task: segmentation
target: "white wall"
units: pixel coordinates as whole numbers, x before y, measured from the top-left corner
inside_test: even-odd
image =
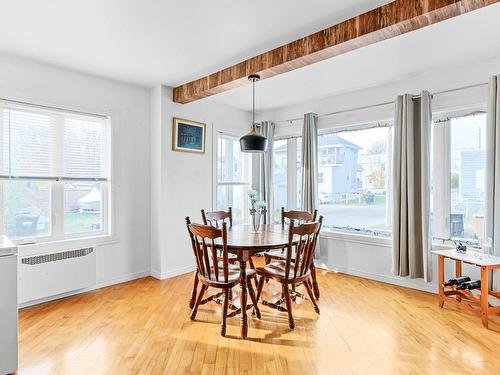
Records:
[[[58,68],[51,66],[5,55],[0,55],[0,97],[63,108],[110,115],[112,124],[112,189],[113,215],[112,236],[101,240],[67,241],[59,243],[21,246],[19,250],[20,254],[37,254],[79,246],[98,244],[97,253],[97,286],[107,285],[149,275],[150,239],[150,135],[149,116],[150,110],[149,93],[147,89]]]
[[[162,279],[194,270],[194,260],[184,220],[186,216],[190,216],[193,222],[201,222],[201,208],[212,209],[213,202],[214,148],[217,131],[223,131],[237,135],[241,135],[248,131],[251,118],[250,113],[206,100],[183,105],[174,103],[172,99],[172,88],[158,87],[151,90],[152,106],[151,158],[152,174],[151,194],[152,198],[152,222],[151,235],[152,241],[151,274],[157,278]],[[206,149],[204,154],[198,154],[172,151],[172,117],[178,117],[206,123]],[[162,164],[157,164],[159,159]]]
[[[303,113],[312,112],[320,114],[328,113],[393,101],[397,95],[408,93],[418,94],[422,89],[433,93],[486,82],[491,75],[500,73],[500,57],[469,66],[451,67],[445,70],[428,71],[385,86],[367,88],[363,90],[265,112],[260,117],[276,121],[303,117]],[[437,291],[437,259],[433,256],[433,283],[426,283],[419,279],[412,279],[394,276],[391,272],[392,255],[391,240],[336,233],[324,234],[321,240],[321,252],[330,269],[345,273],[432,292]],[[483,86],[434,96],[433,110],[439,112],[456,110],[465,108],[474,109],[480,107],[485,108],[488,87]],[[384,106],[321,118],[319,124],[320,128],[329,128],[389,119],[393,118],[393,104]],[[278,123],[276,132],[278,136],[288,134],[300,134],[303,121],[296,121],[292,123]],[[447,266],[447,276],[451,276],[451,267]],[[476,275],[466,268],[470,275]]]

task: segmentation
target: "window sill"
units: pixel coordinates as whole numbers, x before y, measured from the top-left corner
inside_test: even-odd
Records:
[[[23,256],[38,255],[43,253],[63,251],[76,248],[96,246],[110,245],[119,243],[119,239],[111,235],[107,234],[105,235],[101,235],[85,237],[73,238],[43,242],[26,244],[17,244],[18,250],[18,255]]]
[[[320,238],[344,241],[357,243],[387,247],[392,248],[392,240],[391,238],[368,235],[364,234],[354,233],[350,233],[335,231],[327,231],[325,230],[320,232]],[[435,242],[433,242],[430,250],[443,250],[456,249],[453,245],[444,244]]]
[[[392,247],[392,238],[387,237],[376,236],[358,233],[351,233],[336,231],[325,230],[320,232],[320,237],[328,239],[340,240],[349,242],[353,242],[372,245],[377,245],[387,247]]]

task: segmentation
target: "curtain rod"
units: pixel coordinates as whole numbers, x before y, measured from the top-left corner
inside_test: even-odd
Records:
[[[474,111],[464,114],[465,115],[448,116],[442,119],[438,120],[433,120],[433,122],[434,124],[439,123],[444,123],[450,121],[450,120],[460,118],[474,116],[483,114],[487,114],[487,111],[481,110],[476,110],[478,111]]]
[[[385,102],[376,104],[341,110],[333,112],[317,115],[318,118],[339,114],[352,112],[366,109],[379,107],[388,105],[396,103],[394,101]],[[488,85],[487,81],[486,83],[482,83],[451,89],[442,91],[431,94],[432,96],[439,95],[452,92],[464,90],[483,86]],[[295,121],[303,120],[303,116],[298,118],[295,118],[275,121],[275,123],[283,123],[287,122],[292,123]],[[421,97],[420,93],[419,95],[413,95],[413,98],[416,99]]]

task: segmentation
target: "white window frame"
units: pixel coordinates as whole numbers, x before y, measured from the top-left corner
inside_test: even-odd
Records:
[[[318,136],[330,134],[336,134],[348,131],[360,131],[370,129],[385,127],[391,128],[390,129],[391,142],[387,151],[388,166],[386,172],[387,176],[386,181],[386,223],[391,226],[392,222],[391,206],[392,198],[392,183],[391,179],[392,165],[393,135],[392,129],[394,125],[392,120],[382,120],[384,121],[371,122],[343,127],[338,127],[329,129],[325,129],[319,132]],[[357,232],[353,230],[345,230],[338,228],[327,229],[325,226],[324,232],[331,232],[339,234],[365,237],[391,240],[392,235],[384,232],[380,230],[380,234],[373,234],[361,232]]]
[[[282,135],[277,137],[273,140],[287,140],[287,197],[288,209],[300,209],[300,205],[297,201],[297,173],[296,169],[297,155],[297,140],[301,138],[301,135]],[[358,233],[353,231],[345,231],[338,229],[330,229],[323,226],[322,235],[329,238],[354,239],[358,238],[368,241],[372,240],[377,243],[387,244],[391,242],[391,237],[385,236],[362,233]],[[389,119],[367,122],[345,126],[340,126],[333,128],[326,128],[318,130],[318,136],[326,134],[332,134],[347,131],[352,131],[368,129],[383,126],[393,127],[393,120]],[[388,189],[391,193],[388,195],[386,211],[390,221],[392,215],[390,213],[391,205],[392,187],[389,185]],[[390,166],[386,173],[390,176],[392,169]],[[388,157],[391,158],[392,152],[391,148]]]
[[[451,119],[456,118],[465,117],[474,113],[486,113],[486,106],[476,106],[478,107],[449,111],[445,111],[433,114],[433,131],[432,150],[433,154],[432,177],[433,191],[430,193],[444,198],[439,200],[433,199],[433,224],[432,228],[433,246],[450,248],[455,246],[450,239],[451,187],[450,175],[451,167]],[[475,243],[475,241],[468,239],[461,239],[465,242]],[[461,240],[453,238],[457,241]],[[479,247],[482,244],[478,243]]]
[[[274,141],[281,140],[287,140],[287,207],[284,209],[293,210],[297,210],[301,208],[297,201],[297,171],[296,167],[297,159],[297,140],[302,136],[283,136],[279,137],[275,137]]]
[[[218,158],[219,154],[218,149],[219,141],[219,137],[229,137],[239,139],[240,136],[231,132],[222,130],[214,130],[214,134],[213,157],[213,174],[212,172],[213,180],[213,188],[212,211],[217,209],[218,196],[217,194],[218,190],[218,186],[248,186],[248,189],[252,189],[253,160],[250,157],[252,163],[249,171],[250,175],[250,180],[248,183],[244,182],[225,182],[219,183],[218,178]],[[243,221],[239,221],[233,218],[233,224],[240,224],[249,222],[249,209],[248,205],[249,203],[248,199],[244,199],[242,209],[244,214]],[[219,209],[227,210],[227,207]]]
[[[58,108],[48,105],[28,103],[13,101],[13,103],[32,108],[34,113],[38,107],[45,114],[49,111],[54,123],[61,120],[65,115],[65,118],[88,119],[93,117],[103,119],[106,135],[106,148],[105,163],[107,170],[107,178],[68,178],[57,176],[45,178],[36,176],[32,178],[24,177],[16,180],[35,181],[47,181],[50,185],[50,201],[51,215],[50,222],[51,226],[50,235],[20,238],[11,240],[18,245],[27,245],[48,244],[56,242],[82,240],[94,238],[109,237],[112,231],[112,201],[111,197],[112,163],[112,137],[111,116],[107,114],[100,114],[71,109]],[[101,230],[88,232],[65,234],[64,227],[64,183],[69,181],[90,182],[100,182],[102,187],[101,195],[102,203],[102,210],[101,215],[102,225]],[[63,146],[64,126],[56,126],[57,133],[54,138],[53,153],[55,170],[57,175],[62,175]],[[4,223],[3,203],[4,189],[3,181],[9,180],[3,176],[0,180],[0,229],[3,233]],[[3,110],[0,108],[0,129],[3,129]],[[0,131],[0,144],[3,144],[3,131]],[[4,154],[0,151],[0,163]]]

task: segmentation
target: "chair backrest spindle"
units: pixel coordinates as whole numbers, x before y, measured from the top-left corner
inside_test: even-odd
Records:
[[[321,215],[318,221],[308,222],[295,226],[295,221],[292,219],[290,223],[289,234],[285,271],[285,277],[289,278],[293,263],[293,278],[304,276],[309,270],[313,259],[318,237],[321,229],[323,218]],[[292,256],[294,245],[295,247],[295,253],[293,257]],[[294,261],[292,264],[292,257]]]
[[[203,208],[201,211],[202,220],[205,225],[211,225],[218,228],[221,227],[222,223],[226,222],[231,228],[233,223],[232,214],[232,209],[230,206],[227,211],[220,211],[206,212]]]
[[[227,248],[227,224],[223,221],[221,229],[210,225],[195,224],[190,221],[189,217],[186,217],[186,224],[191,241],[196,262],[196,266],[200,277],[204,278],[210,281],[223,282],[228,282],[229,270],[229,266]],[[218,257],[217,250],[222,251],[222,260]],[[222,274],[219,272],[222,268]]]

